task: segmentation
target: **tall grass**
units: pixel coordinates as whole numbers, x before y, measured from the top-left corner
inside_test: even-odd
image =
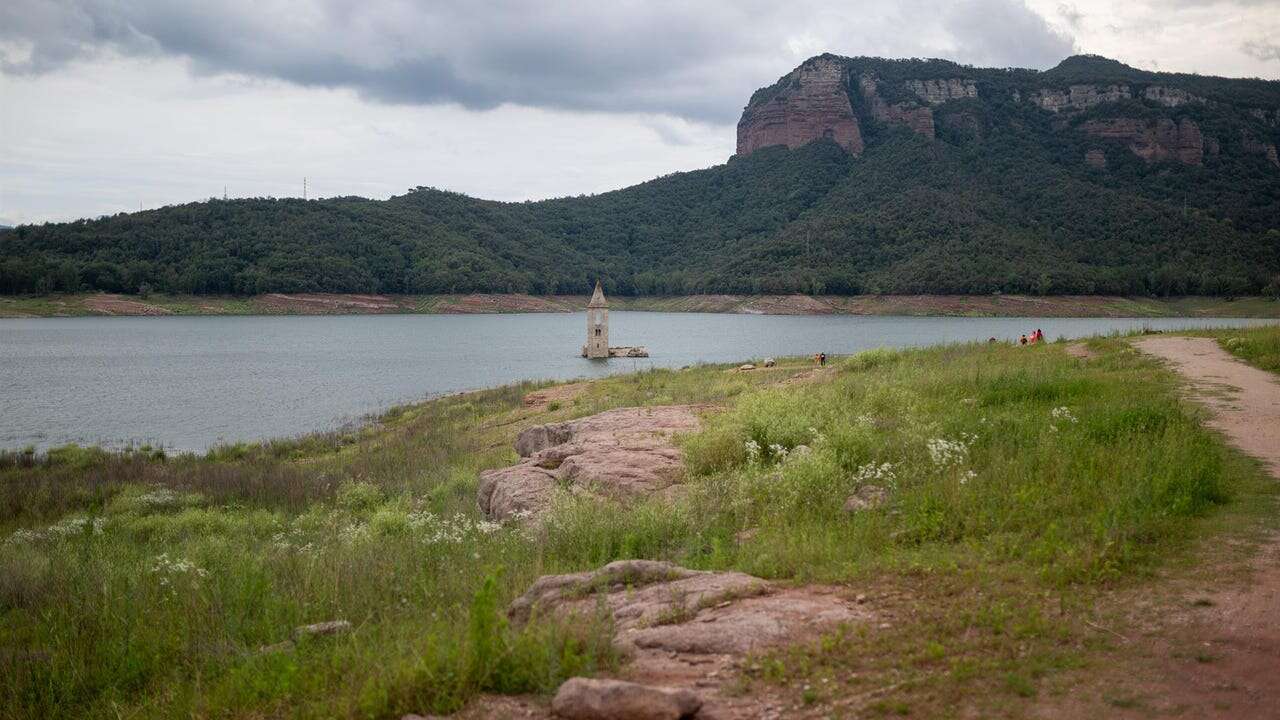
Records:
[[[1110,340],[1104,357],[1085,366],[1053,346],[1021,348],[974,346],[863,354],[843,362],[831,382],[774,387],[799,364],[744,375],[716,367],[642,373],[595,382],[584,395],[549,413],[524,410],[519,386],[399,408],[364,429],[264,445],[224,448],[199,458],[97,453],[80,462],[26,461],[0,465],[1,521],[9,531],[0,541],[0,715],[19,717],[87,716],[372,717],[455,710],[477,692],[547,692],[565,677],[614,666],[606,625],[509,627],[500,611],[540,574],[586,569],[621,557],[667,558],[693,567],[738,569],[781,580],[843,582],[922,569],[941,574],[976,565],[1008,567],[1051,589],[1105,583],[1157,560],[1190,536],[1196,518],[1226,500],[1247,478],[1174,395],[1173,384],[1158,366]],[[623,507],[560,496],[548,521],[530,528],[486,524],[475,511],[476,473],[515,459],[509,443],[521,426],[623,406],[675,402],[719,403],[703,431],[683,439],[689,470],[687,497],[672,506],[654,501]],[[348,634],[302,641],[294,651],[264,652],[300,624],[346,618],[355,625]],[[864,484],[883,488],[885,505],[854,514],[842,510],[846,498]]]
[[[1280,373],[1280,325],[1228,331],[1218,331],[1212,334],[1217,336],[1222,347],[1233,354],[1250,363],[1265,370]]]

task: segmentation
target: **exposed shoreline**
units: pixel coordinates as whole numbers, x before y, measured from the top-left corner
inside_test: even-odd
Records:
[[[858,296],[752,295],[710,295],[642,297],[610,296],[613,310],[790,315],[818,315],[837,314],[882,316],[1021,317],[1231,317],[1280,318],[1280,301],[1258,297],[1227,298],[1207,297],[1160,298],[1104,296],[949,295],[862,295]],[[394,295],[332,294],[309,293],[289,294],[274,293],[247,297],[172,295],[132,296],[98,293],[39,296],[0,297],[0,318],[78,317],[85,316],[248,315],[449,314],[577,312],[586,307],[587,296],[536,296],[516,294]]]

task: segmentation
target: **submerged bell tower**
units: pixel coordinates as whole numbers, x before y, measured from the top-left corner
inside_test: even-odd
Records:
[[[599,281],[597,281],[594,292],[587,307],[587,341],[582,354],[589,359],[606,359],[610,357],[608,338],[608,304]]]

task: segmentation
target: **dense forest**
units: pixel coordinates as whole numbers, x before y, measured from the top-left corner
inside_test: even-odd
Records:
[[[214,200],[89,220],[0,230],[0,294],[84,291],[241,294],[308,291],[410,293],[506,292],[579,295],[601,278],[609,292],[622,294],[765,293],[992,293],[1162,295],[1280,294],[1280,167],[1236,138],[1280,142],[1280,82],[1148,73],[1102,59],[1072,59],[1050,72],[975,69],[941,61],[855,60],[892,79],[966,76],[977,81],[981,98],[950,101],[936,108],[937,140],[864,119],[865,152],[855,158],[828,140],[798,148],[770,147],[708,169],[676,174],[606,194],[535,202],[498,203],[422,187],[381,202],[359,198]],[[1177,109],[1226,141],[1202,166],[1142,161],[1121,143],[1087,136],[1078,125],[1091,118],[1165,116],[1171,111],[1133,100],[1098,107],[1069,120],[1008,96],[1019,88],[1067,86],[1071,83],[1157,80],[1215,100]],[[1105,149],[1105,169],[1082,162],[1087,149]],[[1256,118],[1240,107],[1263,109]],[[765,87],[752,103],[776,90]]]

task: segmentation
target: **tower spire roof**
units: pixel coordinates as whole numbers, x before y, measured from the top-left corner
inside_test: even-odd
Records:
[[[608,305],[604,295],[600,281],[597,281],[594,292],[588,305],[588,308],[607,308]]]

